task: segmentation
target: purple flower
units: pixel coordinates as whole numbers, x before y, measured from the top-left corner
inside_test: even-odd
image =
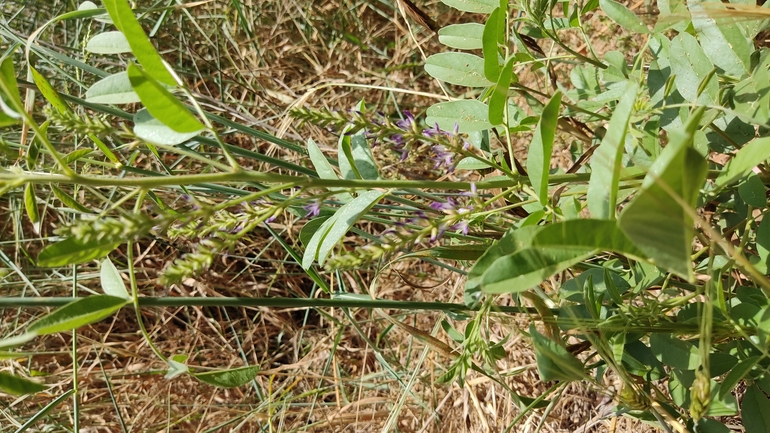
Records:
[[[475,182],[471,182],[470,185],[470,191],[466,191],[459,193],[463,196],[470,197],[476,197],[477,195],[477,188],[475,184]]]
[[[317,216],[320,214],[321,203],[319,200],[315,200],[310,202],[303,206],[303,209],[307,211],[308,213],[306,216],[310,218]]]
[[[431,138],[437,136],[444,135],[448,135],[448,133],[444,131],[441,130],[437,122],[434,127],[427,128],[423,130],[423,135],[426,137]]]
[[[455,209],[455,205],[454,201],[450,198],[448,198],[446,202],[434,202],[430,204],[430,207],[435,210],[440,211],[454,211]]]
[[[469,231],[469,226],[467,221],[463,220],[462,220],[452,226],[450,230],[460,230],[463,235],[467,235]]]
[[[403,113],[406,119],[402,119],[395,122],[395,125],[401,129],[407,131],[411,130],[415,122],[415,118],[410,112],[405,110]]]
[[[436,156],[431,159],[435,162],[434,169],[436,169],[443,165],[447,167],[448,171],[452,171],[454,167],[453,164],[453,153],[449,152],[445,146],[441,145],[435,145],[432,149],[435,155]]]

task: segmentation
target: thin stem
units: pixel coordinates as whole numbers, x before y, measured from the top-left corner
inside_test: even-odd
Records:
[[[281,183],[308,188],[352,188],[357,189],[386,188],[424,188],[436,190],[470,190],[470,182],[447,181],[399,180],[346,180],[311,178],[304,176],[281,175],[251,171],[238,171],[238,172],[149,177],[132,177],[122,178],[107,176],[95,176],[18,173],[0,172],[0,186],[4,181],[19,186],[28,183],[40,184],[47,183],[89,185],[89,186],[154,188],[168,186],[177,186],[206,183],[251,182]],[[477,189],[485,189],[506,188],[529,183],[529,179],[524,176],[506,179],[475,182]],[[576,183],[589,182],[590,173],[575,173],[549,176],[549,184]],[[643,179],[647,173],[640,172],[622,178],[621,181],[638,180]],[[722,170],[709,170],[708,177],[714,180]]]
[[[141,313],[141,303],[138,294],[138,286],[136,281],[133,256],[133,242],[128,242],[126,252],[128,267],[128,271],[130,279],[132,300],[140,330],[145,340],[156,356],[168,364],[168,360],[155,345],[145,327],[143,321]]]
[[[77,347],[77,329],[72,329],[72,345],[71,354],[73,362],[72,363],[72,372],[73,384],[72,388],[73,392],[72,394],[73,400],[73,429],[76,433],[80,431],[79,424],[79,419],[80,405],[78,389],[78,370]],[[73,265],[73,275],[72,296],[77,297],[77,269],[76,265]]]

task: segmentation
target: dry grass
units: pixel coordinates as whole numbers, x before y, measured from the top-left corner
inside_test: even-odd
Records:
[[[496,432],[505,430],[520,412],[507,390],[483,376],[471,372],[464,388],[436,382],[452,360],[432,350],[404,328],[392,326],[384,314],[457,347],[439,329],[440,313],[352,310],[323,311],[257,308],[171,308],[142,310],[142,320],[163,354],[188,354],[189,364],[213,369],[256,364],[262,369],[253,384],[224,391],[183,376],[164,380],[165,364],[158,360],[137,331],[136,317],[127,310],[77,333],[77,373],[80,396],[79,418],[82,432],[231,431],[311,431]],[[443,89],[422,70],[423,55],[442,50],[435,37],[411,23],[411,30],[388,1],[243,0],[241,19],[232,2],[218,0],[173,10],[153,40],[162,47],[165,58],[181,72],[209,110],[298,142],[310,137],[332,150],[337,137],[311,125],[298,125],[287,116],[289,108],[300,105],[338,109],[352,107],[361,99],[390,113],[408,109],[419,113],[442,97],[464,89]],[[167,289],[157,284],[158,271],[189,247],[184,241],[171,245],[161,240],[149,240],[133,246],[140,293],[145,296],[319,296],[318,291],[267,232],[255,232],[228,256],[219,257],[210,273]],[[0,203],[0,239],[4,262],[13,272],[0,282],[4,295],[69,296],[73,282],[73,269],[38,269],[30,261],[43,244],[25,222],[19,195],[6,195]],[[36,355],[3,361],[2,371],[37,371],[50,392],[17,399],[0,397],[0,432],[11,431],[51,400],[73,386],[72,333],[65,333],[37,339],[23,349]],[[363,271],[346,275],[339,281],[348,291],[397,300],[462,302],[462,279],[442,269],[412,260],[394,265],[394,269],[378,276]],[[542,408],[521,419],[510,431],[583,432],[645,431],[641,423],[611,416],[612,399],[576,385],[568,387],[545,416]],[[533,353],[517,330],[527,324],[525,318],[491,315],[487,324],[490,337],[496,341],[512,334],[505,347],[509,356],[497,364],[503,382],[522,396],[536,397],[549,387],[538,380]],[[10,22],[19,33],[27,34],[48,17],[65,10],[64,1],[53,6],[41,1]],[[69,431],[73,424],[73,404],[70,398],[33,427],[42,431]],[[60,48],[76,56],[86,30],[63,26],[45,37]],[[243,135],[229,134],[227,142],[302,164],[301,157]],[[3,332],[10,335],[43,311],[35,310],[3,311]],[[443,24],[470,20],[434,0],[424,7]],[[78,293],[99,288],[94,264],[77,268]],[[273,227],[293,242],[302,222],[285,220]],[[48,211],[41,236],[49,236],[63,218],[54,210]],[[117,251],[111,256],[121,269],[126,267],[126,251]],[[545,80],[530,73],[531,87],[545,88]],[[607,24],[600,24],[592,37],[610,36]],[[92,58],[96,66],[115,71],[119,66]],[[20,2],[3,5],[7,12],[21,9]],[[70,93],[82,95],[83,89],[67,83]],[[463,322],[454,323],[462,332]]]

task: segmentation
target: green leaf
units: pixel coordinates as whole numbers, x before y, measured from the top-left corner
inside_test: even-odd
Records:
[[[505,106],[508,100],[508,92],[513,76],[512,70],[514,59],[510,58],[506,63],[501,72],[498,80],[492,91],[489,103],[489,121],[494,125],[498,125],[503,123],[504,111]]]
[[[693,273],[690,263],[691,245],[694,234],[692,212],[700,189],[704,183],[707,170],[707,164],[704,158],[690,146],[693,134],[697,127],[704,110],[700,109],[690,115],[684,133],[672,131],[669,136],[669,143],[652,165],[642,184],[641,190],[632,202],[626,206],[619,218],[619,226],[626,235],[656,266],[666,269],[692,281]],[[687,208],[681,207],[679,199],[685,204]],[[675,194],[679,200],[670,195]]]
[[[525,291],[539,284],[551,276],[589,258],[595,254],[595,248],[577,247],[568,249],[542,248],[527,248],[496,260],[484,273],[481,279],[481,290],[486,293],[513,293]]]
[[[352,135],[347,135],[344,130],[340,137],[338,147],[338,156],[340,171],[342,175],[343,179],[357,180],[358,179],[375,180],[379,178],[379,171],[365,135],[364,130]]]
[[[259,372],[259,366],[251,366],[233,369],[190,374],[194,377],[202,382],[218,387],[231,388],[241,386],[253,380]]]
[[[120,273],[108,257],[102,263],[100,273],[100,280],[101,286],[105,294],[115,297],[126,299],[131,299]]]
[[[493,168],[493,166],[486,162],[473,157],[466,157],[461,159],[455,167],[455,170],[483,170]]]
[[[86,51],[96,54],[114,54],[127,53],[131,52],[131,46],[123,33],[119,31],[108,31],[96,35],[89,40],[85,47]]]
[[[8,394],[19,395],[31,394],[43,391],[48,388],[42,384],[23,378],[3,372],[0,372],[0,390]]]
[[[473,267],[468,273],[466,285],[466,289],[477,287],[481,282],[481,278],[486,271],[494,262],[503,257],[514,253],[528,247],[531,243],[534,236],[544,227],[532,225],[518,229],[514,228],[508,230],[500,239],[500,240],[486,250],[482,256],[478,259]]]
[[[561,92],[557,91],[550,100],[543,110],[534,135],[529,147],[529,151],[526,163],[529,179],[533,188],[538,195],[539,202],[544,205],[548,205],[548,182],[553,144],[554,138],[559,116],[559,112],[561,101]]]
[[[134,90],[129,79],[127,72],[120,72],[115,74],[108,76],[95,83],[86,91],[85,98],[87,102],[103,104],[124,104],[141,102],[139,96]]]
[[[763,392],[755,385],[750,385],[747,389],[743,396],[741,403],[741,417],[743,424],[746,433],[765,433],[770,431],[770,402]]]
[[[752,369],[762,358],[759,356],[752,356],[741,361],[733,367],[721,383],[718,399],[722,399],[725,395],[730,393],[738,384],[741,381],[745,378]]]
[[[177,132],[157,119],[146,109],[140,109],[134,116],[134,132],[138,137],[147,142],[165,145],[175,145],[183,143],[199,135],[203,130],[201,129],[184,133]]]
[[[615,222],[607,220],[575,219],[532,229],[516,243],[513,237],[503,238],[497,245],[490,248],[469,273],[467,287],[481,286],[482,291],[489,293],[510,293],[523,291],[535,286],[548,278],[552,275],[602,251],[611,251],[626,255],[638,260],[646,256],[619,230]]]
[[[69,112],[69,108],[57,92],[51,85],[46,78],[33,67],[28,66],[34,81],[38,88],[38,89],[48,102],[60,113],[65,113]]]
[[[639,85],[628,81],[623,95],[612,115],[605,135],[591,159],[591,175],[587,195],[587,204],[592,216],[601,219],[614,219],[616,214],[618,190],[622,164],[622,160],[626,138],[633,113]]]
[[[711,62],[695,38],[687,33],[681,33],[671,40],[670,47],[670,64],[677,90],[689,102],[697,102],[704,105],[714,105],[719,91],[717,80],[711,80],[699,97],[698,92],[704,79],[708,77],[714,68]]]
[[[362,193],[350,202],[343,206],[316,231],[307,246],[302,262],[302,268],[307,269],[312,265],[313,261],[318,261],[319,265],[323,264],[333,248],[338,243],[361,216],[365,213],[387,194],[379,191],[367,191]]]
[[[692,13],[692,23],[704,52],[714,65],[722,69],[726,74],[740,77],[751,71],[751,53],[755,51],[752,41],[745,36],[737,24],[726,19],[717,22],[709,16],[702,3],[698,2],[688,2],[689,8]],[[712,5],[721,5],[720,2],[706,1]]]
[[[322,179],[338,180],[338,177],[331,164],[314,141],[309,138],[307,142],[307,147],[309,155],[318,176]],[[328,188],[332,191],[342,191],[335,195],[335,197],[339,202],[346,203],[354,198],[348,193],[344,192],[344,188]]]
[[[486,87],[492,85],[493,82],[484,77],[484,59],[473,54],[452,52],[446,52],[432,55],[427,58],[425,65],[426,72],[433,77],[448,83],[470,87]]]
[[[37,265],[41,267],[59,267],[67,265],[77,264],[103,257],[115,249],[122,242],[109,239],[100,239],[85,243],[75,238],[69,238],[50,245],[45,248],[38,254]]]
[[[612,0],[599,0],[600,7],[608,17],[624,28],[633,32],[645,34],[650,33],[649,29],[639,17],[625,6],[622,4]]]
[[[427,109],[426,123],[432,125],[437,123],[442,130],[451,131],[457,126],[460,133],[466,133],[484,130],[494,127],[489,121],[489,109],[487,105],[482,102],[475,100],[461,100],[459,101],[452,101],[435,104]]]
[[[166,67],[162,59],[151,43],[135,16],[127,0],[103,0],[103,5],[107,10],[116,27],[125,35],[132,52],[139,62],[144,68],[148,76],[167,85],[176,86],[176,81]]]
[[[456,342],[461,343],[465,340],[465,336],[454,328],[454,327],[445,320],[441,320],[441,325],[446,333],[452,340]]]
[[[560,249],[579,248],[592,248],[598,251],[610,251],[625,255],[636,260],[644,260],[646,255],[619,229],[614,221],[610,220],[582,219],[575,219],[547,225],[535,234],[531,241],[530,246],[534,248],[536,247]]]
[[[135,64],[128,64],[128,76],[132,86],[149,112],[154,117],[173,130],[180,133],[198,132],[204,129],[204,125],[177,99],[158,81]]]
[[[500,38],[500,33],[505,31],[505,23],[506,11],[502,10],[498,7],[490,14],[485,24],[482,39],[483,46],[482,47],[484,62],[484,76],[491,82],[495,82],[499,81],[500,71],[498,45]]]
[[[0,60],[0,127],[10,126],[20,122],[21,116],[20,112],[23,108],[19,94],[19,89],[16,79],[12,57],[10,55]]]
[[[30,332],[34,332],[38,335],[44,335],[67,331],[100,321],[109,316],[124,306],[128,304],[128,300],[123,298],[107,295],[95,295],[76,300],[33,322],[27,329]]]
[[[327,216],[320,216],[312,219],[305,224],[300,231],[299,238],[303,245],[308,246],[313,236],[320,228],[331,216],[331,215]]]
[[[701,363],[699,349],[691,343],[680,340],[674,336],[662,333],[653,333],[650,338],[650,348],[657,359],[664,364],[668,366],[685,370],[693,370],[699,367]]]
[[[728,163],[716,179],[715,183],[718,188],[724,187],[745,176],[756,166],[770,158],[770,137],[762,137],[754,140],[742,147]]]
[[[82,213],[93,213],[92,211],[80,203],[73,197],[68,194],[53,184],[50,185],[52,191],[57,198],[67,207]]]
[[[464,12],[483,13],[491,13],[495,8],[499,6],[499,0],[441,0],[444,4]]]
[[[744,181],[739,184],[738,188],[739,196],[746,204],[759,208],[764,208],[767,202],[766,193],[766,189],[761,179],[755,173],[749,173],[749,176]]]
[[[706,418],[702,418],[697,421],[696,426],[696,433],[731,433],[731,430],[726,426],[718,421],[711,419]]]
[[[544,382],[555,380],[560,380],[571,381],[582,380],[586,378],[584,371],[583,364],[575,356],[570,353],[562,346],[539,333],[532,323],[529,329],[535,351],[538,370],[541,380]]]
[[[75,150],[69,153],[63,157],[64,164],[69,164],[73,162],[77,161],[89,155],[94,152],[93,149],[85,148],[80,148],[82,149]]]
[[[484,25],[477,23],[468,23],[464,24],[454,24],[441,28],[438,32],[439,42],[451,48],[472,50],[473,49],[481,49],[483,46],[482,38],[483,38]]]
[[[35,231],[39,233],[39,228],[40,216],[35,192],[34,188],[34,184],[29,183],[25,185],[24,194],[24,202],[25,210],[30,221],[35,227]]]
[[[3,96],[7,98],[11,104],[11,108],[17,110],[23,106],[19,92],[18,84],[16,79],[14,66],[12,56],[9,55],[0,61],[0,79],[10,92],[7,94],[3,93]]]
[[[187,359],[187,355],[178,355],[173,356],[167,360],[168,370],[164,376],[164,379],[169,380],[180,375],[184,374],[189,372],[189,367],[184,363]]]
[[[15,347],[23,344],[30,341],[35,338],[38,334],[34,332],[27,332],[17,336],[7,338],[0,340],[0,348],[6,348]]]

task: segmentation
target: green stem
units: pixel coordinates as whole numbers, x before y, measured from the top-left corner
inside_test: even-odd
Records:
[[[247,182],[285,183],[289,185],[310,188],[353,188],[357,189],[384,188],[423,188],[435,190],[470,190],[470,182],[443,181],[443,182],[415,180],[344,180],[311,178],[304,176],[281,175],[251,171],[240,171],[236,172],[197,174],[173,176],[143,177],[132,177],[122,178],[107,176],[97,176],[32,174],[0,173],[0,183],[9,182],[19,185],[27,183],[40,184],[44,183],[73,184],[110,187],[109,186],[150,188],[208,183]],[[477,189],[489,189],[514,187],[521,183],[529,184],[528,177],[516,177],[516,178],[476,182]],[[549,184],[574,183],[589,182],[590,173],[573,173],[575,174],[554,175],[549,178]],[[642,172],[625,177],[621,181],[637,180],[645,178],[646,173]],[[720,174],[721,170],[710,170],[707,177],[714,179]]]
[[[145,298],[139,298],[138,293],[138,286],[136,282],[132,248],[133,246],[133,242],[128,242],[126,253],[128,265],[128,271],[130,279],[132,300],[140,330],[145,340],[156,356],[168,364],[168,360],[156,346],[152,340],[144,325],[140,308],[142,303],[141,300]]]

